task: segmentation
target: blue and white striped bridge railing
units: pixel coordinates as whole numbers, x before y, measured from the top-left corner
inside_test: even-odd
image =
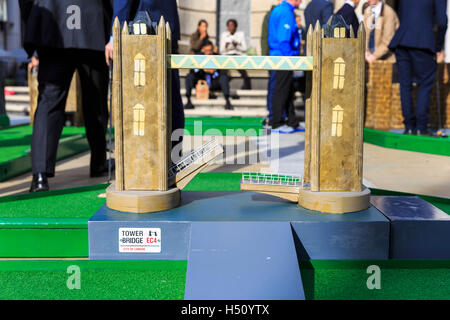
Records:
[[[295,71],[299,70],[304,71],[313,71],[313,56],[297,56],[293,57],[277,56],[233,56],[211,55],[168,55],[167,57],[168,69],[195,69],[238,70],[264,70],[287,71]]]

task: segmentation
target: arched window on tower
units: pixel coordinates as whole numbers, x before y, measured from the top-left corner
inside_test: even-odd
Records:
[[[144,136],[145,132],[145,111],[144,107],[140,104],[138,104],[133,107],[133,131],[135,136]]]
[[[342,89],[344,88],[345,78],[345,61],[341,58],[339,58],[334,61],[334,74],[333,85],[333,89]]]
[[[331,136],[337,137],[341,137],[343,132],[343,125],[344,109],[340,106],[338,105],[333,108],[332,115],[332,129]]]
[[[139,53],[135,56],[134,61],[134,85],[139,87],[144,86],[145,86],[146,81],[145,72],[145,57],[140,53]]]
[[[334,30],[334,38],[346,38],[346,28],[344,27],[335,27]]]

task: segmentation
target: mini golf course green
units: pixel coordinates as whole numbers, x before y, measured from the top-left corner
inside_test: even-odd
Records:
[[[17,261],[0,261],[0,299],[183,299],[187,261],[88,261],[84,260],[66,261],[19,260]],[[0,198],[0,257],[88,257],[88,238],[87,221],[100,206],[104,204],[105,199],[97,197],[104,192],[107,185],[93,186],[54,191],[38,194],[27,194]],[[450,299],[450,261],[411,261],[386,260],[382,261],[299,261],[307,299],[328,299]],[[240,173],[200,173],[188,187],[187,190],[239,190]],[[371,265],[378,265],[382,271],[382,290],[367,290],[367,268]],[[68,277],[67,268],[73,265],[80,267],[82,283],[80,290],[69,290],[66,285]],[[450,200],[431,197],[421,197],[450,214]],[[373,195],[408,195],[399,193],[373,189]]]
[[[40,193],[0,197],[0,258],[37,258],[37,260],[0,260],[0,299],[183,299],[187,266],[187,261],[134,261],[38,260],[45,257],[68,258],[86,258],[88,254],[88,220],[106,200],[102,196],[107,186],[106,184]],[[360,261],[311,261],[299,261],[307,300],[332,299],[450,299],[450,261],[407,260]],[[0,130],[0,163],[7,163],[28,156],[22,152],[29,148],[31,128],[26,126]],[[201,190],[234,191],[240,188],[241,173],[201,173],[188,185],[187,190]],[[186,129],[194,131],[194,121],[205,120],[202,124],[202,134],[210,128],[218,128],[217,121],[223,121],[223,135],[234,124],[234,128],[241,129],[244,133],[250,129],[259,130],[261,126],[261,119],[241,120],[229,118],[219,120],[195,118],[186,120]],[[381,267],[382,290],[369,290],[366,285],[368,276],[367,269],[371,264]],[[69,290],[67,284],[69,266],[79,266],[81,274],[81,289]],[[450,199],[445,199],[418,195],[424,199],[450,215]],[[65,128],[66,139],[76,137],[85,140],[83,128]],[[410,194],[372,189],[372,195],[408,195]],[[399,141],[396,145],[379,139],[371,143],[401,149]],[[449,144],[446,140],[438,142],[443,147],[436,153],[445,155]],[[373,132],[373,134],[388,137],[391,133]],[[366,132],[366,139],[375,139]],[[430,143],[431,138],[427,138],[422,144]],[[72,146],[70,150],[80,150]]]
[[[365,128],[364,131],[364,142],[387,148],[433,154],[446,156],[450,156],[450,138],[443,138],[422,136],[412,135],[408,135]]]
[[[0,182],[30,171],[31,167],[30,145],[32,133],[32,126],[19,126],[0,130]],[[58,149],[57,160],[61,160],[83,152],[89,150],[84,128],[68,127],[64,127]]]

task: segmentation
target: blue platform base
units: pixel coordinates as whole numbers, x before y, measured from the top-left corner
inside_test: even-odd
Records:
[[[158,259],[169,260],[188,260],[185,299],[240,299],[245,300],[286,299],[305,299],[298,260],[303,259],[387,259],[389,250],[389,220],[373,207],[365,211],[342,215],[322,214],[301,208],[294,204],[270,196],[247,192],[212,192],[188,191],[182,193],[182,203],[180,207],[164,212],[145,214],[120,213],[104,206],[89,220],[89,257],[94,260]]]
[[[286,201],[271,196],[247,192],[218,192],[186,191],[182,192],[182,203],[180,207],[163,212],[144,214],[122,213],[103,207],[89,220],[89,259],[97,260],[120,259],[145,259],[186,260],[189,255],[189,244],[192,237],[192,224],[198,222],[234,222],[238,223],[261,222],[269,223],[284,222],[289,223],[293,230],[293,236],[299,258],[303,260],[314,259],[388,259],[389,247],[389,220],[374,207],[358,212],[339,215],[313,212]],[[137,228],[160,228],[162,234],[161,253],[129,253],[119,252],[119,228]],[[241,238],[242,233],[230,231],[230,236]]]
[[[371,203],[379,209],[391,222],[391,234],[390,259],[450,259],[450,216],[419,197],[408,197],[390,196],[388,197],[371,197]]]
[[[224,222],[220,223],[210,222],[192,222],[191,238],[186,279],[185,300],[304,300],[305,296],[290,224],[286,222]]]

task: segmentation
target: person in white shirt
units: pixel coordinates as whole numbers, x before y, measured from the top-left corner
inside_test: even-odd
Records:
[[[225,55],[246,55],[247,49],[247,45],[244,33],[240,31],[237,31],[238,24],[235,19],[229,19],[226,24],[228,31],[222,33],[220,40],[220,54]],[[247,73],[245,70],[238,70],[241,75],[243,79],[243,85],[241,89],[247,90],[251,90],[251,83]]]

